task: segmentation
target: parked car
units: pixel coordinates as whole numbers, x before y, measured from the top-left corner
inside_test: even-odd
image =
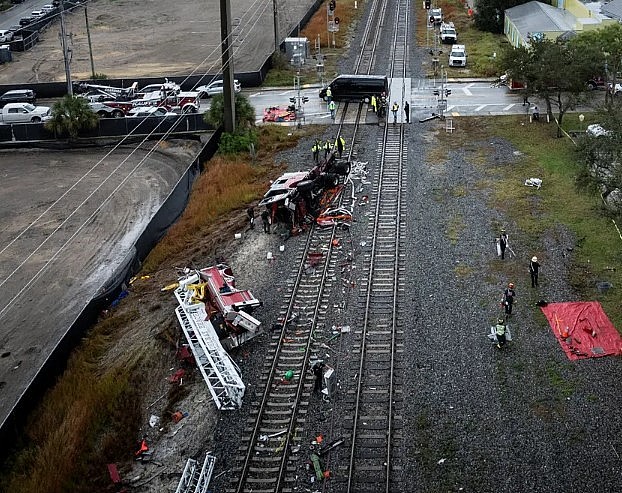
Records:
[[[0,96],[0,108],[5,106],[8,103],[27,103],[34,104],[36,99],[36,95],[34,91],[27,89],[22,90],[11,90],[6,92]]]
[[[22,36],[22,32],[23,26],[19,25],[12,25],[6,30],[12,33],[13,37],[13,38],[20,37]]]
[[[51,109],[45,106],[35,106],[29,103],[7,103],[0,111],[0,122],[5,124],[18,123],[38,123],[50,120],[52,117],[50,113]]]
[[[23,3],[24,0],[11,0],[11,3],[14,4]]]
[[[208,98],[217,94],[223,94],[223,80],[216,80],[206,85],[202,85],[195,88],[194,91],[198,92],[201,99]],[[241,90],[241,85],[238,80],[234,80],[234,92],[238,94]]]
[[[38,19],[43,17],[46,15],[47,15],[45,11],[41,10],[35,10],[31,12],[30,16],[36,19]]]
[[[45,4],[47,5],[43,5],[40,10],[46,13],[47,14],[51,13],[56,10],[57,7],[51,4]]]
[[[89,107],[101,118],[120,118],[125,116],[125,113],[121,109],[112,107],[100,102],[90,102]]]
[[[135,92],[142,94],[147,94],[157,92],[161,92],[163,87],[167,94],[175,93],[176,94],[181,91],[181,87],[177,84],[173,82],[167,80],[163,83],[157,84],[151,84],[144,87]]]
[[[26,26],[31,24],[37,20],[37,19],[33,17],[27,16],[28,17],[24,17],[20,18],[19,22],[20,26]]]
[[[9,42],[13,40],[13,32],[9,30],[0,30],[0,43],[5,43]]]
[[[443,19],[442,10],[441,8],[434,8],[430,10],[430,19],[434,19],[434,24],[441,24]]]
[[[177,117],[177,114],[169,111],[165,108],[160,106],[152,106],[148,107],[141,107],[132,109],[128,113],[128,117]]]

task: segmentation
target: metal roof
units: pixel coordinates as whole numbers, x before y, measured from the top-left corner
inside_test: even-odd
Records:
[[[567,11],[536,1],[532,1],[506,10],[505,15],[514,25],[525,38],[527,33],[550,32],[559,32],[561,33],[574,30],[576,18]]]
[[[601,6],[601,13],[609,16],[616,19],[622,19],[622,0],[613,0]]]

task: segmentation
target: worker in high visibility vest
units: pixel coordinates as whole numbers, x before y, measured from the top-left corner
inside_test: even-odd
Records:
[[[328,104],[330,104],[332,100],[332,92],[330,86],[328,86],[326,90],[326,100]]]
[[[342,136],[338,136],[335,141],[334,145],[337,149],[339,154],[340,159],[342,156],[342,154],[345,147],[345,140]]]
[[[371,105],[374,112],[375,113],[377,113],[377,100],[374,94],[373,96],[372,94],[371,99]]]
[[[331,118],[334,122],[335,119],[336,113],[336,106],[334,101],[331,101],[328,106],[329,109],[331,114]]]
[[[316,140],[312,148],[313,159],[316,164],[319,162],[319,153],[322,146],[320,141],[316,139]]]
[[[332,149],[333,148],[332,144],[330,140],[326,140],[323,147],[324,149],[324,159],[326,159],[329,153]]]

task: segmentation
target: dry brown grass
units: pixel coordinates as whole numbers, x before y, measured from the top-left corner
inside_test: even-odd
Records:
[[[211,227],[224,216],[237,212],[238,216],[242,216],[246,208],[264,194],[272,178],[282,170],[282,166],[274,162],[273,155],[283,149],[297,145],[299,139],[318,131],[317,127],[309,126],[293,131],[291,127],[268,126],[259,128],[259,143],[256,164],[251,164],[249,159],[242,156],[217,156],[207,163],[203,172],[194,185],[188,206],[180,220],[171,227],[161,242],[157,245],[146,259],[143,270],[148,273],[157,270],[164,261],[187,257],[186,252],[200,239],[207,235]]]

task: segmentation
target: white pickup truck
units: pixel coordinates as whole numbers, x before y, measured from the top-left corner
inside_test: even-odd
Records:
[[[35,106],[29,103],[7,103],[0,111],[0,123],[4,124],[23,123],[38,123],[47,121],[51,119],[50,108],[45,106]]]

